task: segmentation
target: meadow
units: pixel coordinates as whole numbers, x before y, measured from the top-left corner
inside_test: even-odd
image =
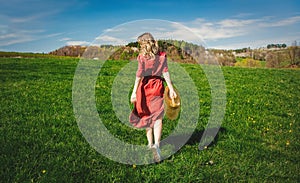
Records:
[[[210,116],[211,104],[210,86],[200,65],[190,64],[180,64],[193,80],[198,91],[200,104],[198,124],[193,136],[178,152],[158,164],[140,165],[134,165],[122,164],[111,160],[97,152],[94,148],[90,146],[79,130],[73,110],[72,99],[72,87],[74,75],[79,58],[57,57],[49,58],[43,57],[39,58],[0,58],[0,100],[1,104],[0,121],[1,144],[0,153],[0,182],[172,182],[300,182],[300,143],[299,139],[300,129],[300,69],[276,69],[254,68],[222,67],[226,85],[226,111],[219,133],[210,146],[202,150],[198,150],[199,140]],[[140,144],[147,143],[144,132],[131,129],[120,123],[112,110],[111,97],[111,89],[115,76],[129,61],[108,61],[103,65],[96,84],[97,88],[95,97],[99,114],[102,114],[104,122],[112,134],[125,141],[132,141],[133,137]],[[163,139],[173,130],[175,122],[164,119]]]

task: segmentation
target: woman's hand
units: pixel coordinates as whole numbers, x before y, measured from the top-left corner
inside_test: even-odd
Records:
[[[169,92],[169,96],[171,99],[175,99],[177,96],[177,95],[174,89],[172,88],[170,88]]]

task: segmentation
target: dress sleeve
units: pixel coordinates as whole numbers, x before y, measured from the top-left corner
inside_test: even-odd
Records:
[[[144,73],[144,63],[139,55],[137,58],[138,64],[138,68],[136,72],[136,77],[142,77]]]

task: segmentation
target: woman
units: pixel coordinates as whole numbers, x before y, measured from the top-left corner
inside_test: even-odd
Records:
[[[165,52],[160,52],[157,41],[153,39],[155,38],[149,33],[145,33],[138,37],[138,42],[140,45],[140,52],[137,58],[138,62],[138,69],[137,69],[135,82],[133,90],[130,101],[134,104],[134,108],[130,116],[130,121],[133,126],[146,129],[146,134],[148,142],[148,147],[152,149],[154,154],[154,158],[157,162],[161,161],[160,149],[159,148],[162,130],[162,120],[164,113],[164,105],[163,100],[164,88],[163,81],[165,80],[170,90],[169,93],[170,98],[176,98],[176,94],[173,87],[168,70],[167,58]],[[153,134],[154,136],[154,146],[153,143]],[[160,77],[163,75],[164,78]]]

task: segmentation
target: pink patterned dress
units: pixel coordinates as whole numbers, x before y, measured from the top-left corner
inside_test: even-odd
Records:
[[[167,58],[165,52],[161,52],[153,59],[148,59],[141,55],[139,55],[137,59],[138,61],[138,69],[136,73],[136,77],[142,77],[142,78],[137,89],[136,97],[137,101],[134,105],[134,108],[131,113],[129,117],[129,121],[134,127],[141,128],[153,127],[156,120],[162,118],[164,114],[164,106],[163,101],[164,87],[163,82],[162,73],[168,71]]]

